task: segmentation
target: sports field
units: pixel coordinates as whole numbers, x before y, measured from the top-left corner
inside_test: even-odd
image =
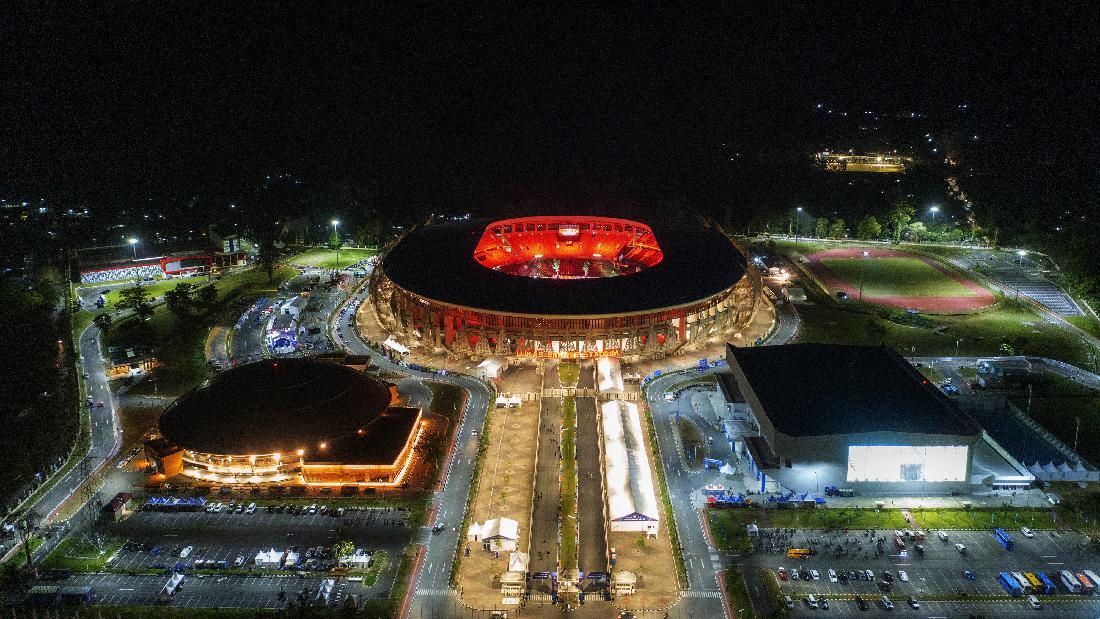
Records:
[[[360,262],[376,254],[376,250],[363,248],[343,248],[339,250],[339,262],[337,262],[337,251],[327,248],[315,247],[289,259],[289,264],[330,269],[338,268],[343,269]]]
[[[979,309],[993,304],[995,299],[991,292],[931,259],[891,249],[873,248],[834,248],[807,255],[811,268],[832,294],[842,290],[853,300],[860,300],[862,287],[862,301],[894,307],[941,313]]]

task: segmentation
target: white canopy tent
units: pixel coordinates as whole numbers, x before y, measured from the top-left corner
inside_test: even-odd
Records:
[[[473,523],[469,529],[467,537],[468,541],[479,541],[488,542],[490,551],[516,551],[519,532],[519,523],[515,520],[501,517],[488,520],[481,524]]]
[[[383,342],[383,346],[401,355],[405,355],[409,353],[409,349],[401,344],[392,338],[388,338]]]
[[[613,357],[599,357],[596,362],[598,390],[603,393],[623,393],[624,389],[624,383],[621,368],[620,359]]]
[[[268,551],[260,551],[255,557],[255,563],[256,567],[278,569],[280,565],[283,553],[272,548]]]
[[[637,531],[656,536],[658,529],[659,513],[648,455],[646,449],[637,405],[631,402],[613,400],[602,404],[602,423],[604,458],[603,462],[610,527],[612,531]]]

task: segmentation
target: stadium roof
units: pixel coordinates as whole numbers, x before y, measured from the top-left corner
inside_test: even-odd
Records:
[[[322,442],[335,448],[348,445],[348,438],[360,436],[357,431],[366,427],[365,442],[353,441],[363,449],[389,454],[404,445],[406,437],[398,437],[396,432],[372,432],[372,422],[378,421],[378,427],[391,425],[381,418],[392,400],[388,385],[354,369],[328,361],[301,358],[262,361],[237,367],[216,375],[206,384],[182,396],[165,411],[159,422],[161,431],[168,440],[191,451],[224,455],[242,455],[282,453],[291,458],[299,448],[305,450],[307,460],[332,461],[319,446]],[[352,460],[358,462],[371,456],[365,454]]]
[[[608,516],[610,520],[659,520],[659,515],[653,481],[640,423],[637,405],[632,402],[614,400],[602,404],[602,425],[605,447],[604,465],[607,488]]]
[[[957,435],[975,435],[981,430],[975,419],[962,411],[895,351],[886,347],[821,344],[796,344],[792,345],[743,348],[728,345],[728,360],[742,392],[749,397],[754,393],[765,414],[777,431],[789,436],[806,436],[885,432]]]
[[[383,258],[382,267],[389,278],[406,291],[446,304],[494,312],[533,315],[589,316],[640,312],[687,305],[724,291],[738,282],[746,271],[745,259],[726,237],[716,230],[700,226],[674,225],[649,225],[665,256],[660,263],[630,275],[587,279],[559,279],[516,276],[490,269],[478,263],[474,257],[475,249],[491,220],[482,219],[441,223],[411,231]],[[578,216],[577,222],[599,218]]]

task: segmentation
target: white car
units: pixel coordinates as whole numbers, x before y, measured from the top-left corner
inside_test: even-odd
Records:
[[[809,594],[805,600],[806,604],[811,608],[818,608],[818,602],[813,594]]]
[[[183,548],[180,553],[180,558],[186,558],[191,554],[193,550],[193,546],[188,546],[184,548]]]
[[[947,534],[943,531],[939,531],[938,530],[937,535],[942,542],[947,542],[949,538]]]
[[[248,505],[246,512],[248,514],[254,514],[256,510],[256,504],[253,502]]]
[[[909,578],[905,570],[899,570],[898,573],[898,579],[902,582],[909,582]]]
[[[964,544],[959,543],[955,543],[955,547],[958,552],[962,554],[966,554],[967,550]]]
[[[1032,530],[1031,530],[1027,527],[1022,527],[1020,530],[1024,537],[1029,538],[1033,538],[1034,534]]]
[[[835,570],[833,569],[829,569],[828,571],[829,581],[832,583],[837,583],[838,581],[837,574]]]
[[[884,610],[893,610],[893,605],[890,599],[884,594],[881,598],[881,602],[883,606]]]
[[[820,574],[817,569],[812,569],[811,568],[810,573],[812,580],[817,581],[815,580],[820,580]]]

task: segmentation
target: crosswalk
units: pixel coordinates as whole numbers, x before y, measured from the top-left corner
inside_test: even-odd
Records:
[[[683,597],[694,598],[721,598],[719,590],[687,590],[683,592]]]
[[[416,594],[418,596],[441,597],[447,597],[456,595],[455,591],[451,589],[417,589]]]

